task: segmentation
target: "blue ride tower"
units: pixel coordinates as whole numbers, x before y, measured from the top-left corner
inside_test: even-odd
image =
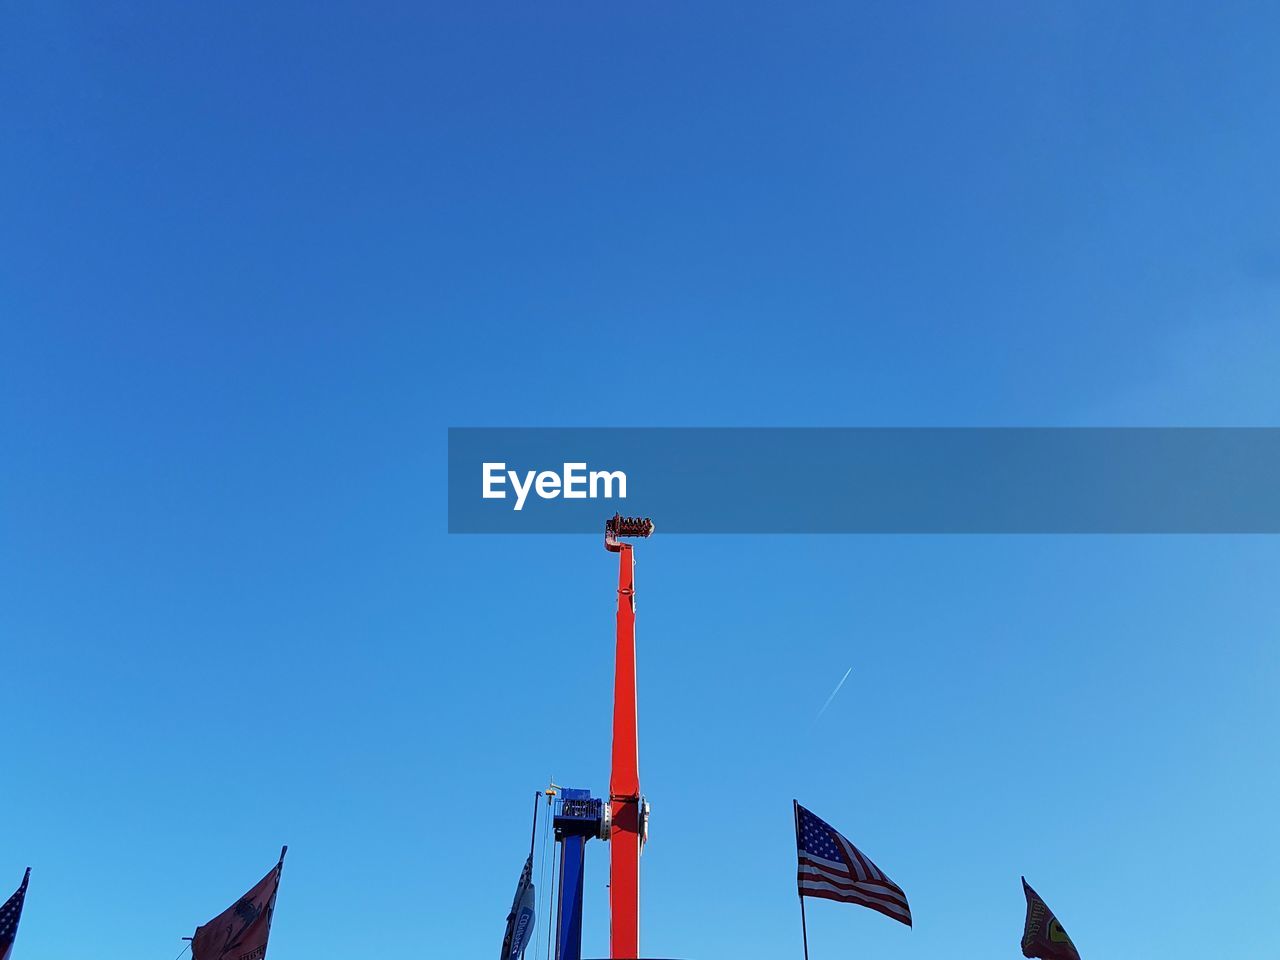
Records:
[[[558,913],[555,960],[581,960],[583,902],[586,841],[592,838],[609,839],[611,825],[610,806],[602,799],[592,797],[588,789],[562,788],[554,804],[553,826],[556,840],[560,848]]]

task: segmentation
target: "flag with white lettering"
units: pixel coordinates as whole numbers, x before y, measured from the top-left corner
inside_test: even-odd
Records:
[[[286,848],[281,853],[280,861],[262,880],[224,912],[206,924],[197,928],[192,941],[192,960],[264,960],[269,936]]]
[[[908,926],[912,925],[911,913],[904,892],[850,842],[827,823],[802,806],[796,804],[797,821],[798,881],[800,896],[818,897],[861,905],[877,911]]]
[[[10,960],[24,903],[30,875],[29,866],[18,889],[0,908],[0,960]]]
[[[1080,960],[1080,956],[1070,938],[1045,902],[1022,878],[1022,882],[1027,903],[1026,920],[1021,945],[1024,957],[1045,960]]]
[[[501,960],[520,960],[532,934],[535,918],[535,900],[532,879],[533,857],[530,853],[519,879],[511,910],[507,918],[506,927],[502,947]]]

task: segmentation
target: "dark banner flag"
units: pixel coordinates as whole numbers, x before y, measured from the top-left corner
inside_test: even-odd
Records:
[[[29,866],[18,889],[0,908],[0,960],[9,960],[16,937],[18,925],[21,915],[30,876]]]
[[[531,879],[534,858],[530,854],[519,878],[511,910],[507,918],[501,956],[501,960],[520,960],[531,937],[535,918],[535,909],[534,886]]]
[[[206,924],[198,927],[192,941],[192,960],[263,960],[265,955],[286,848],[285,847],[276,866],[255,886],[224,912]]]
[[[1070,938],[1042,898],[1021,878],[1027,903],[1026,921],[1021,946],[1024,957],[1045,960],[1080,960],[1080,956]]]

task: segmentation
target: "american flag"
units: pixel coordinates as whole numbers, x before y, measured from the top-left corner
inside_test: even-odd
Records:
[[[27,869],[19,889],[0,907],[0,960],[9,960],[16,935],[30,875],[30,868]]]
[[[800,896],[818,897],[866,906],[908,926],[912,924],[910,909],[904,892],[850,842],[827,823],[797,803],[798,884]]]

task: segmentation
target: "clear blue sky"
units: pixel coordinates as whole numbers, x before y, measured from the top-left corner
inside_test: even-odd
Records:
[[[290,843],[271,957],[492,956],[526,846],[530,793],[547,780],[606,788],[613,566],[595,538],[452,538],[444,534],[447,425],[1274,425],[1280,422],[1280,63],[1273,54],[1280,18],[1266,4],[900,4],[490,5],[32,3],[0,13],[0,624],[5,750],[0,776],[0,896],[35,867],[15,960],[171,960],[186,935],[258,879]],[[790,801],[796,796],[859,843],[911,896],[914,932],[852,907],[817,902],[809,912],[813,958],[1017,957],[1023,872],[1058,912],[1086,957],[1273,956],[1280,782],[1276,767],[1280,543],[1271,538],[658,538],[639,559],[642,774],[655,813],[644,869],[645,952],[704,960],[799,956]],[[605,952],[604,846],[589,860],[588,950]],[[851,679],[819,720],[821,703],[849,666]]]

